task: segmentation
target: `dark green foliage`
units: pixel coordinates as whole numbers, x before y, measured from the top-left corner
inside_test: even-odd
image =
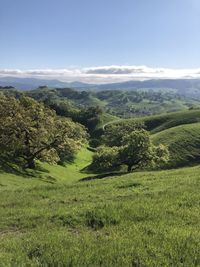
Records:
[[[82,126],[73,122],[65,117],[61,119],[56,116],[55,112],[46,107],[42,104],[37,102],[31,98],[27,97],[23,97],[18,100],[18,99],[11,97],[6,97],[2,96],[0,99],[0,147],[1,157],[7,159],[7,161],[14,161],[19,165],[30,168],[35,168],[35,160],[38,159],[53,163],[60,162],[62,163],[73,158],[74,155],[86,138],[86,134]]]
[[[119,149],[120,148],[116,147],[101,146],[97,148],[93,157],[93,161],[90,167],[90,169],[97,171],[107,171],[116,170],[121,164],[119,153]]]
[[[74,107],[70,102],[65,100],[66,101],[57,101],[49,99],[46,99],[44,102],[45,105],[54,110],[55,110],[57,115],[65,117],[70,117],[73,121],[77,121],[78,113],[80,112],[78,108]]]
[[[97,98],[107,103],[107,111],[117,116],[122,117],[141,116],[159,113],[166,111],[176,111],[184,108],[184,107],[190,106],[190,101],[192,104],[192,100],[189,100],[188,103],[184,103],[185,98],[177,94],[172,90],[166,90],[164,89],[160,90],[146,89],[144,90],[140,89],[138,90],[128,90],[130,91],[122,90],[113,90],[101,91],[96,94]],[[183,103],[182,108],[179,102]]]
[[[102,138],[104,146],[100,146],[96,151],[93,157],[93,161],[90,168],[98,170],[105,171],[116,170],[120,166],[125,164],[128,168],[129,172],[136,169],[141,168],[150,167],[158,167],[161,162],[166,162],[168,159],[168,152],[167,147],[159,144],[157,147],[152,144],[149,133],[142,128],[142,124],[138,123],[117,123],[111,124],[105,128],[105,133]]]
[[[77,120],[78,122],[82,124],[88,128],[89,132],[92,132],[101,121],[102,110],[97,106],[98,107],[91,107],[80,110]]]
[[[46,99],[44,102],[46,106],[47,106],[56,111],[56,114],[60,116],[67,117],[71,118],[74,122],[77,122],[83,125],[88,129],[90,133],[95,130],[96,126],[100,124],[103,111],[97,106],[98,107],[84,107],[86,108],[80,107],[76,107],[71,103],[69,101],[63,100],[62,101],[56,100]]]
[[[139,129],[141,130],[137,130],[130,132],[132,133],[125,133],[123,138],[122,139],[122,145],[119,152],[120,162],[128,166],[128,171],[131,171],[135,169],[144,167],[149,165],[151,162],[153,158],[153,154],[151,153],[153,149],[149,136],[148,132],[143,129]]]
[[[99,139],[93,138],[91,139],[90,140],[89,145],[94,148],[95,148],[101,145],[101,141]]]
[[[120,122],[113,123],[108,125],[104,127],[104,134],[102,137],[102,143],[108,146],[120,146],[122,145],[124,136],[129,134],[133,132],[133,131],[140,130],[143,128],[143,123],[138,121],[139,122],[135,122],[131,121],[130,123],[123,123],[123,121],[118,121]]]
[[[196,164],[200,162],[199,155],[199,143],[200,137],[199,133],[200,111],[199,109],[190,110],[181,112],[177,112],[146,117],[139,119],[132,119],[122,120],[119,122],[114,122],[111,124],[104,128],[106,132],[108,126],[111,128],[116,129],[120,125],[126,129],[130,125],[134,125],[138,123],[143,124],[146,130],[150,131],[151,135],[151,139],[153,143],[157,145],[161,143],[167,146],[169,150],[170,155],[170,159],[168,163],[166,162],[160,167],[164,168],[186,166],[192,164]],[[108,129],[108,133],[112,130]],[[112,136],[112,134],[109,135]]]

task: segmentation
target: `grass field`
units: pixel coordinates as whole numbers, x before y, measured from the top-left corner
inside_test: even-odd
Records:
[[[118,266],[200,266],[200,216],[199,205],[200,193],[199,189],[200,183],[200,168],[196,167],[156,172],[140,172],[108,178],[85,181],[79,180],[87,175],[78,171],[87,165],[91,157],[91,153],[84,150],[79,155],[77,161],[66,168],[62,167],[43,165],[48,172],[40,172],[38,177],[22,177],[1,172],[0,201],[0,266]]]

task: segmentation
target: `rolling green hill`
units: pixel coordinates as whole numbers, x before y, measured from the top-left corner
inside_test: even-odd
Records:
[[[121,173],[104,176],[85,172],[86,168],[91,162],[93,153],[84,147],[79,153],[74,162],[61,166],[38,162],[38,167],[36,171],[27,170],[22,172],[0,170],[0,267],[27,266],[33,267],[46,266],[63,266],[84,267],[107,266],[111,267],[126,266],[200,266],[200,228],[199,223],[200,217],[199,208],[200,190],[200,166],[193,167],[189,166],[200,162],[200,110],[192,110],[179,112],[128,120],[120,119],[103,112],[95,130],[102,132],[106,126],[115,122],[123,124],[132,121],[143,121],[147,129],[151,131],[152,141],[156,144],[162,143],[168,145],[171,156],[170,161],[164,168],[187,167],[172,170],[152,171],[145,171],[126,174]]]
[[[12,189],[23,188],[27,186],[32,187],[32,186],[45,185],[59,183],[65,182],[63,183],[69,183],[74,182],[88,175],[81,171],[84,168],[91,163],[92,156],[92,152],[85,148],[84,148],[80,151],[79,151],[74,162],[69,163],[65,166],[54,165],[50,165],[46,163],[39,164],[40,168],[36,171],[32,171],[30,170],[26,172],[19,173],[14,170],[13,171],[5,172],[5,170],[0,170],[0,189]]]
[[[162,113],[165,112],[173,112],[178,111],[185,110],[191,107],[200,107],[199,100],[193,96],[187,95],[189,96],[182,95],[176,92],[175,90],[162,88],[160,90],[148,89],[137,89],[128,91],[124,90],[86,91],[77,91],[73,89],[67,88],[58,88],[54,89],[46,88],[39,88],[25,93],[39,101],[48,99],[59,100],[65,100],[69,101],[75,105],[83,107],[94,106],[98,106],[106,112],[119,117],[126,118],[134,116],[142,116]]]
[[[76,161],[63,167],[41,164],[37,172],[15,173],[9,173],[2,170],[0,176],[0,266],[34,266],[112,266],[200,266],[200,253],[199,202],[200,170],[198,166],[170,170],[138,172],[110,177],[99,178],[93,174],[88,174],[82,170],[91,162],[92,152],[84,148],[77,156]],[[175,167],[197,163],[200,158],[200,122],[198,122],[199,111],[188,111],[188,112],[160,115],[163,123],[155,123],[152,129],[158,132],[151,135],[154,143],[162,143],[168,144],[172,157],[168,167]],[[104,117],[104,121],[108,123],[111,118]],[[154,115],[149,120],[156,121]],[[183,121],[188,124],[180,125]],[[119,123],[126,123],[126,119]]]
[[[199,97],[195,97],[194,95],[190,95],[181,94],[175,90],[166,88],[154,89],[150,88],[129,90],[109,90],[99,91],[91,90],[79,91],[69,88],[49,88],[44,86],[37,89],[28,91],[17,91],[13,88],[9,89],[5,88],[0,88],[0,93],[11,94],[18,96],[23,94],[32,97],[37,100],[47,102],[51,101],[56,102],[65,101],[73,108],[99,107],[105,112],[122,118],[139,117],[158,114],[166,112],[174,112],[187,110],[190,108],[196,108],[200,107]]]
[[[199,248],[200,244],[199,211],[199,203],[200,169],[196,167],[167,171],[151,172],[140,172],[98,180],[84,181],[78,181],[84,175],[79,172],[79,164],[86,165],[85,159],[86,155],[82,153],[76,163],[69,168],[55,166],[53,167],[43,166],[49,171],[48,178],[14,176],[6,173],[1,173],[0,198],[0,265],[4,267],[19,266],[127,266],[199,266],[200,262]]]
[[[195,123],[196,122],[200,122],[200,109],[195,109],[193,110],[189,110],[178,112],[165,113],[163,114],[151,116],[147,116],[145,117],[132,119],[122,120],[121,123],[140,121],[144,123],[146,129],[152,133],[156,133],[169,128],[175,127],[179,125]]]
[[[124,124],[132,122],[139,121],[143,122],[147,130],[149,130],[152,136],[152,141],[156,144],[164,144],[168,146],[170,154],[170,159],[169,163],[165,165],[165,168],[173,167],[188,166],[192,164],[196,164],[200,163],[200,110],[198,109],[196,110],[190,110],[186,111],[163,114],[154,116],[150,116],[136,119],[130,119],[117,121],[116,123],[120,124]]]
[[[196,122],[200,122],[200,109],[196,109],[198,110],[189,110],[185,111],[158,115],[157,116],[153,116],[147,117],[143,119],[145,125],[147,129],[153,133],[159,132],[166,129],[180,125],[187,124],[195,123]]]
[[[169,149],[170,155],[170,160],[167,164],[166,167],[175,167],[186,166],[197,163],[199,164],[200,162],[200,123],[194,123],[186,125],[182,125],[164,130],[152,135],[152,139],[155,144],[159,144],[161,143],[167,145]]]
[[[183,166],[187,166],[200,163],[200,110],[191,110],[189,111],[180,112],[174,113],[166,114],[144,118],[144,123],[148,130],[150,130],[152,135],[152,139],[155,144],[159,144],[162,143],[168,146],[170,154],[170,161],[164,166],[167,168],[175,168]]]

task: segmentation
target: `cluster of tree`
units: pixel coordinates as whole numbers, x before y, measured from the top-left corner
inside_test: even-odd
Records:
[[[0,158],[8,161],[12,161],[24,167],[31,168],[35,168],[35,161],[38,160],[54,163],[63,163],[72,159],[77,151],[86,140],[87,138],[87,134],[84,127],[78,123],[74,123],[71,119],[58,117],[54,111],[42,104],[29,97],[22,97],[18,99],[8,96],[1,96],[0,99]]]
[[[96,92],[95,96],[99,99],[107,102],[106,111],[114,115],[121,117],[129,117],[133,115],[139,116],[153,114],[159,111],[159,109],[155,110],[154,106],[158,107],[166,103],[168,103],[165,108],[171,110],[169,103],[174,103],[172,102],[181,100],[185,102],[185,98],[176,93],[171,90],[167,90],[163,89],[157,91],[152,89],[146,90],[141,89],[139,90],[111,90]]]
[[[191,89],[192,92],[185,92],[181,94],[182,91],[164,88],[156,89],[150,88],[126,90],[102,90],[104,91],[94,90],[82,91],[69,88],[49,88],[45,86],[42,86],[37,89],[24,92],[23,94],[31,97],[39,101],[47,101],[49,98],[53,103],[58,102],[65,101],[77,109],[81,110],[76,121],[79,121],[79,115],[82,113],[88,114],[85,110],[86,108],[99,106],[104,107],[104,111],[112,115],[124,118],[135,116],[142,116],[156,114],[163,112],[171,112],[180,110],[184,107],[186,108],[195,105],[199,106],[194,95],[195,91]],[[90,118],[85,122],[85,118],[81,118],[87,127],[93,132],[95,121],[98,123],[100,116],[94,118]],[[1,87],[0,90],[11,94],[14,89]],[[77,118],[77,114],[70,113],[69,116],[73,116]],[[17,95],[22,92],[14,90]]]
[[[84,97],[88,97],[88,93],[84,92],[79,92],[72,89],[65,88],[61,89],[50,89],[46,86],[42,86],[35,90],[26,92],[22,92],[15,89],[13,90],[8,90],[6,89],[0,90],[0,95],[12,96],[16,98],[19,98],[23,96],[27,96],[32,98],[40,102],[42,102],[51,109],[55,110],[57,115],[70,118],[75,122],[81,123],[83,125],[88,129],[91,134],[94,131],[96,127],[101,121],[103,111],[100,107],[96,106],[79,105],[79,104],[70,100],[70,97],[73,97],[75,101],[75,99],[80,99],[84,100]]]
[[[73,102],[73,103],[77,105],[88,106],[92,106],[93,104],[91,97],[91,92],[82,91],[78,91],[74,89],[68,88],[53,88],[53,89],[46,87],[42,87],[44,88],[39,87],[38,89],[27,92],[27,95],[32,97],[37,100],[43,101],[50,98],[51,100],[62,99],[68,100]]]
[[[104,111],[112,115],[118,116],[124,118],[135,116],[142,116],[156,114],[163,112],[169,112],[181,110],[183,108],[179,105],[176,105],[176,103],[180,104],[181,101],[184,107],[189,107],[195,103],[194,97],[188,95],[187,97],[183,94],[176,90],[162,88],[158,89],[147,88],[143,89],[121,90],[105,90],[101,91],[97,90],[83,91],[67,88],[56,88],[52,89],[50,88],[43,87],[25,93],[37,100],[43,101],[48,98],[55,101],[60,100],[66,100],[71,102],[75,107],[82,108],[95,107],[98,105],[104,107]]]
[[[97,148],[97,150],[93,157],[93,161],[91,167],[100,171],[107,171],[116,169],[123,165],[126,165],[128,172],[132,171],[139,168],[152,167],[157,167],[161,164],[168,161],[169,157],[169,153],[167,147],[161,144],[158,146],[153,145],[150,139],[149,133],[144,129],[141,123],[120,123],[116,124],[111,124],[106,127],[104,136],[102,137],[103,141],[103,145]]]
[[[81,124],[85,126],[91,134],[93,130],[94,131],[97,126],[101,121],[101,116],[103,112],[98,106],[94,107],[76,107],[69,102],[65,100],[60,101],[50,100],[49,99],[44,101],[44,103],[52,109],[55,110],[57,115],[71,118],[72,120]]]

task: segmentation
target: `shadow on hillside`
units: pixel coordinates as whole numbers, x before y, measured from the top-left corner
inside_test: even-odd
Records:
[[[105,173],[92,176],[88,176],[81,179],[79,180],[82,181],[89,181],[98,179],[102,179],[110,177],[112,177],[117,176],[115,177],[121,176],[127,174],[127,172],[111,172],[109,173]]]
[[[4,172],[16,175],[19,175],[23,177],[29,177],[34,178],[32,177],[38,178],[42,178],[41,173],[42,172],[50,173],[49,172],[49,171],[43,168],[39,165],[36,166],[36,169],[32,170],[33,169],[25,169],[21,167],[20,167],[15,163],[4,159],[0,159],[0,173],[4,173]]]

